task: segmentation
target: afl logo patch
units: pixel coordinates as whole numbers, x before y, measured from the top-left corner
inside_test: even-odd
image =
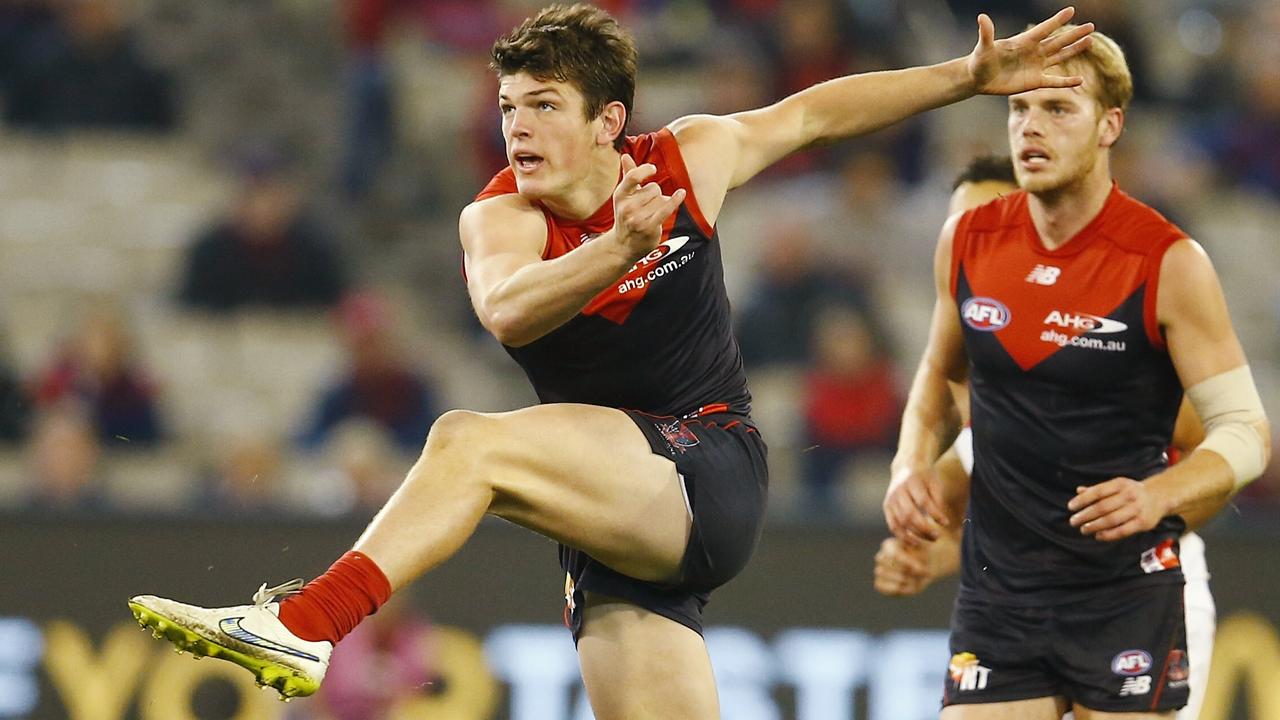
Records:
[[[983,332],[992,332],[1000,330],[1008,325],[1011,318],[1009,310],[1004,304],[994,299],[985,297],[972,297],[965,301],[961,309],[961,315],[965,323],[972,329]]]
[[[1125,651],[1118,654],[1113,658],[1111,665],[1112,670],[1115,674],[1123,676],[1135,676],[1145,674],[1152,666],[1152,656],[1144,650],[1135,649]]]

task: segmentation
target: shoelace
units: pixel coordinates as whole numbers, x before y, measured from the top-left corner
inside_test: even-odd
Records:
[[[256,607],[260,609],[277,597],[298,592],[302,589],[304,582],[302,578],[296,578],[282,584],[268,588],[264,582],[253,596],[253,601]]]

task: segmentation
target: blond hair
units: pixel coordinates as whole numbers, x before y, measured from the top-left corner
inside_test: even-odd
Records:
[[[1092,34],[1092,44],[1087,50],[1061,64],[1062,69],[1070,75],[1080,75],[1085,77],[1085,86],[1104,109],[1115,108],[1125,110],[1133,96],[1133,81],[1123,50],[1113,39],[1095,30]],[[1055,31],[1054,36],[1068,31],[1077,26],[1069,24]]]

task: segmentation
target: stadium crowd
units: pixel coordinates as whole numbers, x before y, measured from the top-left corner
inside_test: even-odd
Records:
[[[370,515],[395,486],[434,418],[446,408],[505,409],[530,401],[517,370],[471,316],[459,270],[456,212],[505,160],[487,55],[490,41],[541,3],[488,0],[342,0],[327,18],[285,0],[227,5],[161,0],[24,0],[0,5],[0,467],[0,507],[19,512],[187,512],[249,518],[283,512],[324,517]],[[729,198],[724,224],[726,273],[760,424],[769,431],[778,521],[877,523],[910,366],[920,351],[931,299],[930,256],[953,174],[973,155],[1002,147],[1003,100],[979,98],[833,149],[818,149],[783,163]],[[1271,416],[1280,411],[1280,244],[1274,232],[1280,210],[1280,11],[1274,3],[1185,0],[1171,4],[1082,0],[1077,12],[1123,44],[1140,83],[1131,115],[1142,118],[1113,154],[1121,185],[1191,231],[1213,256]],[[694,109],[723,113],[759,105],[835,75],[939,60],[966,50],[950,46],[979,10],[993,13],[998,27],[1013,28],[1055,6],[1036,0],[874,0],[613,0],[600,3],[635,29],[645,63],[633,131],[649,130]],[[1273,466],[1220,525],[1263,527],[1280,514],[1280,468]]]

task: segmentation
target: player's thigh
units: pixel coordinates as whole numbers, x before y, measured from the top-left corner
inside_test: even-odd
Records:
[[[1005,702],[949,705],[943,709],[940,716],[941,720],[1060,720],[1069,707],[1065,698],[1057,696]]]
[[[630,720],[713,720],[719,716],[718,697],[713,673],[703,638],[688,627],[633,605],[611,598],[589,595],[578,645],[578,650],[584,683],[597,720],[625,719]]]
[[[646,437],[626,414],[616,409],[576,404],[547,404],[499,414],[467,414],[473,427],[466,435],[482,451],[481,467],[494,491],[490,512],[587,553],[621,573],[647,581],[668,580],[677,576],[690,532],[691,520],[685,496],[674,462],[653,453]]]
[[[1094,710],[1078,705],[1074,708],[1075,720],[1173,720],[1176,711],[1152,712],[1111,712]]]

